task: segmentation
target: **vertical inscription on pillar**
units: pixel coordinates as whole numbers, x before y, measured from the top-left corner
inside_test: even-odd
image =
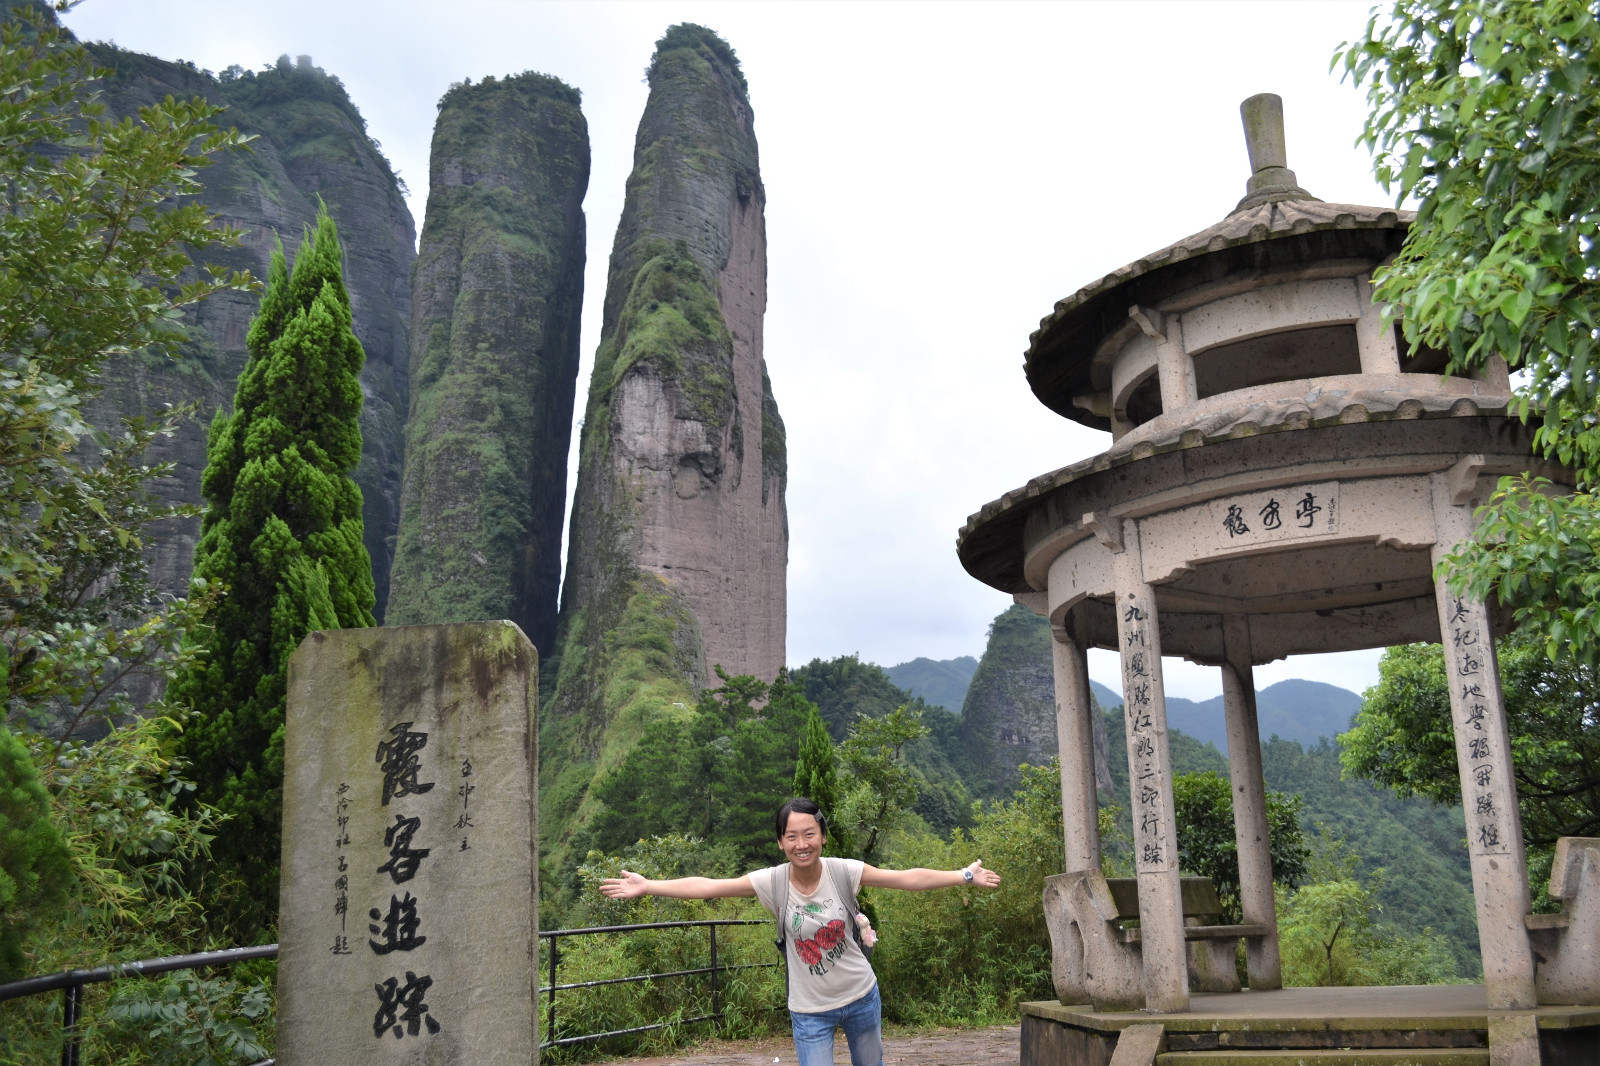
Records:
[[[538,1057],[535,966],[537,935],[535,651],[510,622],[312,633],[292,658],[285,732],[284,844],[280,898],[280,1005],[277,1061],[284,1066],[371,1066],[402,1062],[449,1066],[493,1062],[532,1062]]]
[[[1151,631],[1151,608],[1138,602],[1125,602],[1119,606],[1119,621],[1126,729],[1131,777],[1130,781],[1136,866],[1141,873],[1171,870],[1176,866],[1176,845],[1169,832],[1170,813],[1166,808],[1167,780],[1164,708],[1157,709],[1159,694],[1155,658],[1159,656],[1158,644]]]
[[[1500,705],[1499,679],[1491,672],[1494,663],[1486,614],[1481,604],[1453,596],[1448,601],[1444,641],[1451,691],[1454,726],[1464,786],[1463,799],[1471,853],[1506,857],[1512,851],[1511,826],[1505,816],[1515,796],[1510,786],[1508,739],[1498,709]]]

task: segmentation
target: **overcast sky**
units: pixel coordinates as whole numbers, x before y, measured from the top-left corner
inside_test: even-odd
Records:
[[[305,55],[342,81],[406,183],[420,232],[436,101],[452,82],[537,69],[580,88],[592,146],[582,386],[596,350],[607,263],[647,88],[642,72],[667,25],[688,20],[714,28],[737,50],[749,80],[767,199],[769,294],[765,356],[789,436],[789,663],[853,652],[880,664],[981,654],[988,624],[1011,600],[968,577],[955,559],[954,535],[971,512],[1034,476],[1106,449],[1111,438],[1055,416],[1033,399],[1020,369],[1029,334],[1057,300],[1125,263],[1222,219],[1242,195],[1248,169],[1237,105],[1254,92],[1278,92],[1285,102],[1289,162],[1304,186],[1326,201],[1389,204],[1356,140],[1364,115],[1363,96],[1328,70],[1335,47],[1363,32],[1368,2],[1225,3],[581,3],[297,0],[89,0],[65,18],[78,35],[218,71],[234,63],[259,70],[282,54]],[[1257,669],[1258,687],[1291,676],[1326,681],[1358,692],[1376,681],[1377,651],[1293,659]],[[1202,700],[1221,691],[1217,672],[1168,659],[1168,692]],[[1090,673],[1119,690],[1114,656],[1095,652]]]

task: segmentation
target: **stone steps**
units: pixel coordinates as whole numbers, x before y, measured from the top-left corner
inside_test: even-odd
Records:
[[[1155,1057],[1155,1066],[1490,1066],[1490,1051],[1485,1048],[1349,1048],[1345,1049],[1225,1049],[1194,1051],[1162,1052]]]

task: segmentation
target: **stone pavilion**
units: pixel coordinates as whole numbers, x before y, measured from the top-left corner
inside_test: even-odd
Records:
[[[1058,302],[1031,338],[1024,369],[1035,398],[1060,415],[1112,434],[1105,453],[1044,474],[984,507],[959,531],[958,554],[966,570],[1052,622],[1067,866],[1044,893],[1059,1002],[1101,1019],[1131,1010],[1162,1017],[1170,1034],[1202,994],[1236,992],[1235,944],[1245,941],[1250,998],[1282,986],[1252,666],[1294,655],[1442,641],[1446,653],[1484,971],[1479,1013],[1522,1012],[1534,1019],[1499,1046],[1522,1046],[1545,1021],[1539,1005],[1600,1003],[1600,841],[1564,840],[1553,880],[1568,913],[1532,917],[1509,741],[1493,645],[1506,623],[1493,606],[1455,595],[1433,576],[1436,563],[1474,529],[1474,514],[1503,475],[1530,471],[1570,487],[1571,473],[1536,458],[1529,430],[1514,415],[1504,362],[1475,377],[1443,376],[1444,354],[1409,349],[1373,298],[1372,273],[1399,252],[1412,215],[1392,209],[1325,203],[1304,189],[1287,165],[1280,98],[1261,94],[1242,105],[1251,170],[1243,199],[1220,223],[1116,270]],[[1242,892],[1240,924],[1219,925],[1201,898],[1211,886],[1180,877],[1162,674],[1163,654],[1221,668]],[[1135,838],[1136,884],[1111,884],[1101,875],[1086,652],[1091,646],[1120,652]],[[1025,1017],[1023,1061],[1104,1061],[1030,1053]]]

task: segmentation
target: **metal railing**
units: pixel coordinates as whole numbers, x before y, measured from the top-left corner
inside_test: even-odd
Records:
[[[555,1034],[556,992],[661,979],[711,975],[712,1013],[672,1021],[547,1040],[539,1045],[541,1050],[708,1021],[718,1030],[722,1019],[720,974],[740,970],[779,967],[779,962],[730,964],[719,963],[717,928],[727,926],[765,925],[766,921],[753,919],[718,919],[623,925],[540,931],[538,937],[549,942],[549,985],[537,988],[546,998],[546,1034]],[[642,930],[705,927],[709,936],[709,966],[683,970],[558,984],[561,938],[626,933]],[[0,984],[0,1002],[63,990],[61,1066],[80,1066],[80,1021],[84,986],[131,976],[141,976],[204,967],[232,965],[244,961],[278,957],[279,945],[273,944],[173,956],[67,971]],[[253,1066],[274,1066],[275,1059],[267,1059]]]
[[[719,1030],[722,1014],[718,974],[743,969],[759,969],[780,966],[778,962],[719,965],[717,943],[717,929],[724,926],[765,925],[767,921],[752,919],[717,919],[709,920],[665,922],[541,931],[538,937],[549,942],[549,985],[540,987],[538,991],[546,997],[546,1035],[555,1034],[556,992],[568,990],[708,974],[711,979],[712,1013],[672,1021],[547,1040],[541,1043],[540,1050],[596,1041],[606,1038],[658,1030],[673,1025],[685,1025],[711,1020],[714,1030]],[[557,982],[557,970],[561,956],[560,939],[566,937],[626,933],[641,930],[704,927],[709,931],[709,966],[684,970],[561,984]]]
[[[79,1027],[84,985],[112,981],[121,977],[147,975],[212,966],[227,966],[249,960],[278,957],[278,944],[212,951],[102,966],[97,968],[73,970],[0,984],[0,1002],[46,993],[59,989],[63,990],[63,1035],[62,1066],[80,1066],[80,1038]],[[273,1066],[274,1059],[267,1059],[254,1066]]]

